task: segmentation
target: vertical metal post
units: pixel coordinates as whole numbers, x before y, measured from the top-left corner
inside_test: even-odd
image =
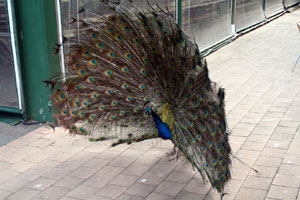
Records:
[[[182,26],[182,0],[176,0],[176,21],[179,27],[181,28]]]
[[[231,3],[232,3],[231,8],[232,10],[231,23],[232,32],[235,36],[236,34],[236,29],[235,27],[236,17],[235,13],[236,15],[236,0],[232,0]]]
[[[264,0],[262,1],[263,5],[263,10],[265,18],[266,19],[267,18],[266,11],[266,0]]]
[[[63,42],[63,35],[62,22],[61,13],[60,0],[56,0],[56,9],[57,17],[58,31],[59,43],[62,44]],[[64,51],[63,44],[60,48],[60,67],[62,76],[65,78],[66,72],[64,60]]]

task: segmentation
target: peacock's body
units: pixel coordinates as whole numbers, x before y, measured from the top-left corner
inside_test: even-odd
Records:
[[[228,133],[225,120],[224,101],[224,92],[222,88],[218,88],[208,77],[207,65],[200,54],[197,45],[186,36],[176,24],[171,14],[153,9],[146,13],[136,8],[127,9],[121,5],[108,3],[113,8],[110,16],[101,16],[93,15],[92,19],[80,20],[79,40],[65,44],[69,50],[67,64],[67,74],[65,79],[56,78],[49,82],[56,91],[51,98],[56,112],[55,118],[58,125],[66,127],[73,133],[88,135],[94,140],[101,140],[113,138],[119,139],[114,145],[141,141],[147,139],[160,137],[164,139],[170,139],[175,145],[201,174],[203,178],[207,177],[215,189],[222,193],[225,184],[230,178],[230,155],[231,151],[228,141]]]

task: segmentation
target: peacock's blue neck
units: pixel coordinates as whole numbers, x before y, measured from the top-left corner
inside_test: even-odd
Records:
[[[159,134],[159,138],[160,137],[163,139],[170,139],[172,138],[172,134],[170,128],[169,129],[168,124],[164,123],[158,115],[152,110],[151,109],[151,114],[155,123],[157,129]]]

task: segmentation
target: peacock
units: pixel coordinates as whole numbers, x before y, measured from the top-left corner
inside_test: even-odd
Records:
[[[75,134],[87,135],[91,141],[98,141],[116,138],[113,146],[125,143],[128,144],[154,138],[159,138],[171,141],[175,146],[199,172],[204,180],[208,180],[219,193],[223,194],[224,186],[231,177],[230,171],[231,161],[230,157],[231,149],[228,140],[229,133],[226,122],[224,103],[225,93],[223,89],[209,79],[207,63],[201,54],[196,43],[186,36],[176,23],[171,12],[149,5],[149,10],[140,10],[130,2],[131,6],[125,6],[119,2],[112,2],[104,1],[110,8],[110,12],[105,15],[98,15],[82,8],[79,13],[88,13],[91,17],[79,20],[74,19],[69,23],[79,23],[79,28],[74,37],[80,36],[76,39],[65,39],[63,44],[58,44],[59,49],[62,45],[68,50],[66,54],[66,77],[55,77],[44,82],[51,85],[53,92],[50,98],[54,111],[54,118],[57,125],[65,127]]]

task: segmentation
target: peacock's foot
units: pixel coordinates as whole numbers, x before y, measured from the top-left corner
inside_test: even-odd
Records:
[[[176,147],[174,144],[173,150],[170,152],[166,153],[167,157],[170,157],[176,155]]]
[[[167,157],[170,157],[169,161],[177,160],[175,161],[177,161],[179,157],[179,151],[180,153],[179,149],[177,149],[175,145],[174,146],[173,150],[169,153],[167,153]]]

